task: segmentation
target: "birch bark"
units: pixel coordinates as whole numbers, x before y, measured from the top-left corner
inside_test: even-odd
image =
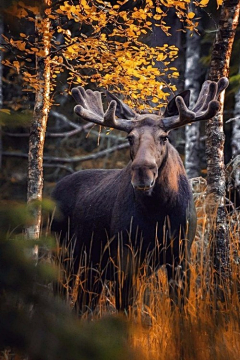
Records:
[[[235,121],[233,121],[232,132],[231,146],[232,148],[232,157],[235,158],[238,156],[240,157],[240,89],[236,92],[235,97],[235,102],[234,115]],[[238,161],[237,158],[234,162],[235,166],[233,170],[234,182],[234,190],[238,192],[240,196],[240,159]],[[240,67],[239,69],[239,75],[240,73]]]
[[[200,57],[200,36],[196,33],[191,33],[188,30],[186,40],[186,58],[185,81],[185,88],[191,90],[190,106],[196,102],[200,89],[199,72],[195,70],[199,67],[198,66]],[[185,129],[185,166],[187,174],[189,178],[193,178],[199,176],[200,168],[199,150],[200,132],[199,121],[191,125],[187,125]]]
[[[228,234],[225,209],[225,177],[224,154],[223,110],[225,92],[221,92],[220,99],[221,108],[218,115],[214,118],[208,121],[206,128],[207,137],[206,146],[207,168],[207,210],[210,221],[210,234],[212,235],[213,243],[214,265],[215,269],[218,273],[227,274],[229,270],[229,251]],[[209,76],[209,80],[217,81],[220,77],[224,76],[228,77],[230,60],[234,38],[239,18],[239,0],[225,0],[222,5],[219,22],[219,26],[212,52]]]
[[[36,32],[37,42],[42,44],[42,48],[44,52],[42,57],[36,56],[36,69],[38,81],[38,88],[36,92],[33,118],[30,130],[29,144],[28,167],[28,180],[27,201],[29,205],[37,200],[37,203],[31,208],[33,213],[34,222],[31,226],[27,228],[27,238],[39,239],[41,224],[41,205],[43,186],[43,156],[45,137],[48,115],[50,107],[50,73],[51,69],[49,56],[50,52],[50,40],[51,36],[50,27],[50,19],[43,13],[36,16]],[[45,5],[50,5],[50,0],[45,0]]]
[[[2,52],[0,48],[0,109],[2,108],[3,102],[2,85]],[[1,124],[0,126],[0,170],[2,167],[2,153],[3,149],[2,146],[2,133]],[[3,19],[1,13],[0,16],[0,37],[3,37],[1,36],[3,33]]]

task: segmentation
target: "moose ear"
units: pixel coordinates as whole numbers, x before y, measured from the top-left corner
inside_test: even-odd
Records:
[[[163,117],[170,117],[176,115],[178,115],[178,109],[175,101],[177,96],[178,96],[182,97],[187,107],[189,107],[190,94],[190,90],[185,90],[171,99],[167,105],[167,106],[164,112]]]
[[[130,107],[120,100],[114,95],[107,91],[106,90],[106,95],[108,102],[112,101],[112,100],[116,101],[117,105],[116,111],[115,113],[118,118],[130,120],[136,117],[136,114]]]

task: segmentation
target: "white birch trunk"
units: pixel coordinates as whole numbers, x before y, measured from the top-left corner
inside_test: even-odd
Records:
[[[190,106],[196,102],[200,89],[199,74],[196,70],[198,67],[200,56],[200,36],[195,33],[190,33],[188,30],[187,34],[186,43],[187,48],[186,51],[186,58],[185,81],[185,88],[191,90]],[[199,176],[200,170],[200,160],[199,156],[200,146],[200,127],[199,121],[191,125],[187,125],[185,129],[185,166],[187,174],[189,178],[193,178]]]
[[[1,49],[0,51],[0,109],[2,108],[3,102],[2,85],[2,65],[3,55]],[[1,125],[0,127],[0,170],[2,167],[2,153],[3,149],[2,144],[2,134]],[[0,39],[3,32],[3,19],[0,13]]]
[[[236,160],[237,156],[240,158],[240,89],[236,92],[235,97],[235,102],[234,115],[235,121],[233,121],[232,132],[231,146],[232,148],[232,157],[235,158],[234,165],[233,173],[234,181],[234,190],[240,192],[240,160]],[[240,73],[240,67],[239,69],[239,75]]]
[[[38,239],[40,234],[41,224],[41,205],[43,186],[43,155],[46,129],[50,105],[50,61],[49,57],[50,49],[50,20],[44,15],[36,16],[36,31],[38,38],[38,42],[41,43],[44,51],[43,57],[37,57],[36,62],[38,82],[39,87],[36,92],[34,112],[30,131],[29,144],[28,169],[28,184],[27,199],[28,205],[32,204],[34,205],[29,208],[32,209],[34,220],[33,225],[27,228],[27,237],[29,238]],[[45,5],[50,5],[49,1],[45,0]]]

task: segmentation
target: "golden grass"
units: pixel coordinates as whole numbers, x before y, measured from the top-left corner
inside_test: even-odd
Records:
[[[191,261],[190,265],[191,273],[189,295],[186,303],[181,308],[171,306],[167,287],[161,276],[154,279],[148,288],[150,301],[148,307],[138,301],[137,310],[138,316],[131,314],[129,319],[131,332],[130,343],[132,347],[141,349],[142,359],[147,360],[224,360],[228,359],[235,360],[240,360],[240,236],[240,217],[238,212],[234,211],[228,215],[231,277],[227,279],[220,276],[219,286],[223,293],[224,301],[219,300],[216,295],[216,286],[213,281],[215,270],[211,267],[210,244],[206,227],[207,221],[205,210],[205,195],[204,183],[198,187],[198,192],[195,191],[195,200],[198,216],[198,225],[196,238],[191,250]]]
[[[210,253],[210,244],[207,227],[207,219],[205,209],[205,181],[198,183],[195,189],[195,200],[198,216],[198,227],[195,241],[192,246],[190,266],[191,274],[189,290],[189,295],[183,306],[173,306],[169,294],[169,287],[164,267],[151,276],[140,276],[135,279],[136,295],[134,304],[126,315],[129,326],[128,342],[130,346],[138,351],[140,360],[240,360],[240,354],[240,228],[239,213],[235,210],[228,215],[230,250],[230,258],[231,278],[226,278],[219,276],[219,287],[222,292],[224,300],[217,299],[216,285],[213,280],[215,276]],[[99,305],[92,315],[92,319],[117,313],[114,303],[114,284],[106,283]],[[65,282],[65,287],[70,298],[68,289]],[[89,319],[89,312],[85,317]]]

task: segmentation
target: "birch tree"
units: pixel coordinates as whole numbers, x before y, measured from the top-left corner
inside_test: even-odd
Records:
[[[42,49],[41,56],[36,55],[37,84],[33,117],[32,123],[30,129],[28,164],[28,180],[27,199],[28,205],[37,201],[32,208],[34,220],[33,225],[27,228],[27,236],[30,238],[38,239],[40,234],[41,216],[41,205],[43,186],[43,156],[45,135],[50,104],[50,92],[51,80],[50,75],[51,73],[50,60],[49,56],[50,52],[51,34],[50,29],[50,20],[43,11],[37,15],[36,14],[35,23],[37,42],[41,45]],[[46,0],[44,2],[44,6],[50,6],[52,1]]]
[[[208,121],[206,128],[207,139],[206,144],[207,170],[207,193],[208,217],[211,222],[211,235],[213,240],[214,262],[214,266],[217,272],[228,274],[228,260],[229,256],[228,249],[228,232],[226,220],[225,205],[225,177],[224,154],[223,110],[225,93],[221,92],[220,99],[221,108],[218,115],[214,118]],[[220,15],[219,24],[212,52],[209,75],[209,79],[216,81],[223,76],[228,77],[230,60],[234,38],[239,19],[239,0],[225,0],[222,5]]]
[[[200,54],[200,43],[201,39],[199,34],[195,32],[193,33],[188,30],[186,37],[186,57],[185,80],[185,88],[191,90],[190,105],[196,103],[197,98],[200,90],[199,72],[196,70],[199,64]],[[199,176],[200,166],[199,152],[200,130],[199,122],[196,122],[191,125],[187,125],[185,129],[185,166],[188,177],[191,178]]]
[[[0,110],[1,110],[3,102],[2,85],[2,51],[0,47]],[[1,124],[0,127],[0,170],[2,167],[2,141]],[[0,37],[2,36],[3,32],[3,21],[1,13],[0,14]]]
[[[233,171],[234,191],[240,192],[240,90],[239,88],[235,95],[235,96],[234,119],[232,129],[231,148],[232,146],[232,156],[234,159],[233,167]],[[239,77],[240,75],[240,67],[239,69]]]

